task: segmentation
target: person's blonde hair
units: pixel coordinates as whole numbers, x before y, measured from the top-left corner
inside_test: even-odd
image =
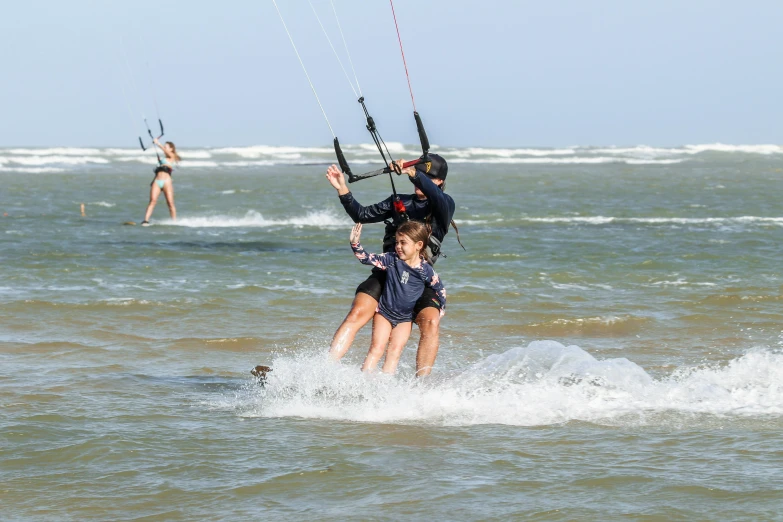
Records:
[[[172,153],[174,157],[176,162],[180,162],[182,160],[181,159],[176,150],[176,147],[174,143],[168,140],[165,144],[170,146],[172,150]]]

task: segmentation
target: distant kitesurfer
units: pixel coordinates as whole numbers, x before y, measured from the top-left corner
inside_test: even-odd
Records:
[[[353,228],[350,238],[351,246],[355,255],[362,263],[384,271],[386,275],[383,289],[373,321],[371,346],[361,370],[369,372],[374,371],[381,357],[387,352],[382,369],[384,373],[394,374],[401,355],[412,329],[413,310],[426,288],[434,292],[437,300],[436,304],[441,316],[445,313],[446,291],[432,267],[426,248],[428,243],[429,233],[426,224],[415,221],[408,221],[399,225],[395,232],[395,251],[381,254],[367,253],[360,243],[362,224],[358,223]]]
[[[455,213],[455,204],[452,198],[444,192],[448,167],[446,161],[438,154],[429,154],[427,162],[403,170],[415,187],[414,194],[400,196],[409,218],[426,224],[431,230],[428,254],[434,264],[440,254],[440,246]],[[386,274],[383,270],[375,269],[368,279],[359,285],[350,311],[334,335],[329,352],[334,359],[341,359],[350,347],[357,333],[374,315],[384,289]],[[386,228],[383,243],[383,252],[393,252],[395,247],[395,235],[397,228],[392,196],[367,208],[357,202],[347,187],[343,174],[335,164],[328,168],[326,176],[330,183],[337,191],[343,207],[355,223],[374,223],[386,221]],[[429,375],[438,352],[440,313],[440,303],[435,291],[430,288],[426,288],[413,309],[414,322],[418,325],[421,334],[416,359],[416,376]]]
[[[176,147],[173,142],[168,141],[162,146],[156,137],[152,142],[163,151],[164,157],[158,157],[158,166],[154,169],[155,177],[151,184],[150,199],[142,225],[148,225],[149,221],[161,192],[165,195],[166,200],[172,220],[176,220],[176,210],[174,202],[174,193],[172,177],[174,166],[182,160],[176,151]]]

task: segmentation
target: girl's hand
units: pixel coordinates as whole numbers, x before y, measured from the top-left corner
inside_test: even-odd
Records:
[[[158,138],[153,138],[153,143],[159,145],[159,143]]]
[[[327,170],[326,177],[330,184],[339,192],[344,189],[347,194],[347,186],[346,186],[343,174],[336,165],[331,165]]]
[[[355,224],[352,230],[350,237],[350,243],[353,244],[358,244],[359,242],[362,229],[362,224],[360,223],[356,223],[358,224]]]

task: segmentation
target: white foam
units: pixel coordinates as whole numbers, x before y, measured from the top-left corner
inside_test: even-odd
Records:
[[[163,220],[159,224],[166,225],[199,228],[259,227],[289,226],[298,227],[316,227],[323,228],[346,227],[352,224],[347,218],[339,217],[332,211],[312,211],[303,216],[280,219],[266,219],[261,213],[251,210],[242,217],[237,217],[220,215],[195,217],[183,217],[175,221]]]
[[[334,154],[333,148],[317,147],[290,147],[282,146],[278,147],[272,146],[258,145],[247,147],[232,147],[211,149],[209,153],[223,155],[235,155],[243,158],[252,159],[259,159],[265,156],[275,156],[283,154],[324,153]]]
[[[17,172],[34,174],[35,173],[57,173],[67,171],[64,168],[48,167],[35,168],[31,167],[0,167],[0,171],[7,172]]]
[[[235,161],[225,162],[221,165],[231,167],[238,167],[261,166],[272,166],[277,164],[276,162],[269,160],[260,160],[258,161]]]
[[[110,208],[116,206],[116,204],[102,201],[98,201],[100,202],[95,202],[89,203],[89,205],[93,205]]]
[[[135,153],[129,156],[117,158],[117,161],[124,162],[136,162],[146,164],[157,164],[158,162],[155,156],[147,155],[141,155],[141,153]]]
[[[628,165],[671,165],[689,161],[701,154],[717,153],[743,155],[766,155],[783,154],[783,146],[773,144],[737,145],[714,143],[685,145],[680,147],[655,147],[644,145],[621,147],[596,147],[574,146],[555,148],[537,148],[533,147],[503,148],[474,147],[433,149],[447,157],[448,161],[456,164],[581,165],[623,164]],[[185,148],[179,151],[183,159],[182,167],[214,168],[283,165],[299,165],[335,162],[332,147],[304,147],[256,145],[243,147],[203,148]],[[0,149],[0,165],[55,166],[73,170],[84,164],[108,165],[117,162],[135,162],[152,165],[156,162],[153,150],[142,152],[139,147],[109,148],[52,147],[48,148],[20,148]],[[353,165],[380,165],[376,147],[371,143],[358,144],[344,144],[343,149]],[[421,154],[417,145],[387,142],[393,157],[417,158]]]
[[[691,154],[698,154],[704,152],[716,152],[739,153],[761,154],[766,155],[783,153],[783,146],[770,144],[764,145],[730,145],[718,143],[713,144],[687,145],[684,148]]]
[[[189,168],[201,167],[204,168],[217,167],[219,166],[218,162],[212,161],[200,161],[184,160],[179,163],[178,167]]]
[[[90,163],[97,164],[107,164],[111,161],[103,157],[91,156],[72,156],[38,155],[32,155],[28,156],[9,156],[5,158],[9,163],[14,163],[29,166],[33,166],[53,164],[70,165],[82,165]]]
[[[99,149],[91,148],[79,148],[59,147],[57,148],[35,149],[18,148],[5,150],[4,152],[11,154],[38,156],[94,156],[99,155],[103,152]]]
[[[385,142],[385,146],[392,155],[398,155],[405,154],[418,156],[422,153],[416,152],[409,149],[403,144],[399,142]],[[376,144],[360,144],[358,145],[352,145],[344,146],[343,149],[347,151],[357,149],[376,154],[378,153]]]
[[[730,416],[783,416],[783,353],[755,349],[727,364],[681,368],[666,377],[655,379],[639,366],[625,358],[599,360],[577,346],[566,346],[554,341],[538,341],[483,359],[465,370],[419,382],[411,377],[391,378],[380,374],[364,375],[355,366],[330,363],[324,354],[275,357],[266,389],[249,388],[246,395],[231,395],[213,403],[212,407],[233,409],[243,416],[316,418],[379,423],[407,423],[445,425],[502,424],[524,426],[548,425],[576,420],[605,424],[645,424],[653,413],[722,415]]]
[[[644,165],[648,164],[653,165],[664,165],[681,163],[685,161],[684,159],[666,159],[654,160],[630,159],[626,159],[625,162],[630,165]]]
[[[653,159],[639,159],[599,156],[598,157],[582,156],[562,158],[536,157],[530,158],[508,157],[470,158],[463,158],[449,159],[449,163],[495,164],[609,164],[611,163],[640,165],[645,164],[662,164],[660,165],[680,163],[686,160],[678,159],[659,160]]]
[[[178,150],[177,152],[180,157],[184,159],[208,159],[212,158],[212,154],[208,151],[204,150],[188,150],[180,151]]]
[[[487,148],[469,147],[465,149],[456,149],[453,151],[449,151],[449,155],[454,153],[472,155],[492,156],[509,158],[516,156],[550,156],[573,155],[577,151],[573,148],[558,149],[518,148],[513,149],[505,148]]]
[[[104,154],[111,156],[136,156],[145,153],[138,148],[128,149],[110,148],[104,150]]]
[[[740,216],[736,217],[709,217],[697,218],[675,217],[651,217],[647,218],[625,217],[595,216],[576,216],[574,217],[523,217],[522,221],[546,223],[585,224],[599,225],[613,223],[660,224],[695,225],[762,224],[771,224],[783,227],[783,217]]]

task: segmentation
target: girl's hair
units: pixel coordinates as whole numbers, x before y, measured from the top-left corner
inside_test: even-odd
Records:
[[[175,161],[179,163],[181,160],[180,156],[177,154],[176,147],[174,143],[168,140],[165,144],[170,146],[172,151],[172,153],[175,159]]]
[[[416,221],[407,221],[398,226],[395,234],[402,234],[409,237],[414,243],[421,241],[423,245],[421,253],[427,262],[431,262],[431,261],[427,252],[427,247],[429,243],[429,236],[430,234],[429,227],[423,223]]]

